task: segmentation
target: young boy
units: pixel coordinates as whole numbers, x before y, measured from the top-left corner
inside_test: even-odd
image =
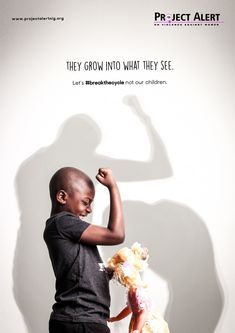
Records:
[[[56,279],[56,291],[55,298],[56,302],[53,306],[53,310],[49,323],[49,333],[56,333],[105,333],[110,332],[106,322],[109,317],[110,298],[109,291],[109,279],[106,272],[100,268],[101,259],[96,245],[115,245],[124,242],[124,227],[122,207],[119,191],[111,170],[107,168],[100,168],[96,177],[99,182],[108,188],[110,196],[110,213],[107,227],[96,226],[83,221],[84,217],[91,213],[91,206],[95,193],[94,185],[90,178],[82,171],[71,167],[65,167],[57,171],[50,180],[50,195],[52,204],[51,217],[47,220],[44,235],[44,239],[47,245]]]

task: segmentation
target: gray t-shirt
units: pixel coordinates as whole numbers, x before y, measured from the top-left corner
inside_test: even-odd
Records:
[[[106,321],[109,316],[110,299],[109,288],[109,279],[106,271],[101,269],[99,264],[103,262],[96,246],[85,244],[80,241],[81,236],[84,231],[90,224],[81,220],[80,218],[68,212],[62,212],[47,219],[44,234],[44,239],[47,245],[54,272],[56,279],[56,291],[55,298],[56,302],[53,306],[53,311],[51,315],[51,319],[75,322],[93,322],[107,324]]]

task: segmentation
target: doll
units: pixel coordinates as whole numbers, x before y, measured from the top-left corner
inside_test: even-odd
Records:
[[[109,318],[109,322],[112,322],[121,320],[130,314],[132,314],[129,326],[129,333],[170,333],[166,322],[160,314],[156,314],[151,311],[151,302],[147,290],[147,286],[141,278],[140,271],[144,270],[147,266],[148,254],[147,248],[143,248],[140,244],[135,242],[130,249],[126,247],[119,250],[112,258],[108,260],[108,269],[113,271],[113,279],[114,279],[127,288],[127,306],[115,317]]]

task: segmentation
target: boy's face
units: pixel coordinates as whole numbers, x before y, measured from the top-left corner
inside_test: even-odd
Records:
[[[94,189],[89,187],[85,182],[77,184],[74,185],[72,191],[68,194],[67,192],[66,202],[64,206],[64,210],[68,211],[78,216],[82,219],[90,213],[92,212],[91,204],[92,204],[94,197],[95,193]]]

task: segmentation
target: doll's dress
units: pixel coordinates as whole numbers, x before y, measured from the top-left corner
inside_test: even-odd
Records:
[[[164,319],[160,313],[156,313],[152,312],[152,307],[151,300],[148,293],[147,288],[142,287],[138,287],[128,291],[127,298],[127,305],[129,305],[133,313],[129,329],[129,333],[132,333],[133,329],[133,316],[137,316],[140,311],[145,309],[147,313],[145,325],[142,329],[141,333],[170,333],[167,322]]]

